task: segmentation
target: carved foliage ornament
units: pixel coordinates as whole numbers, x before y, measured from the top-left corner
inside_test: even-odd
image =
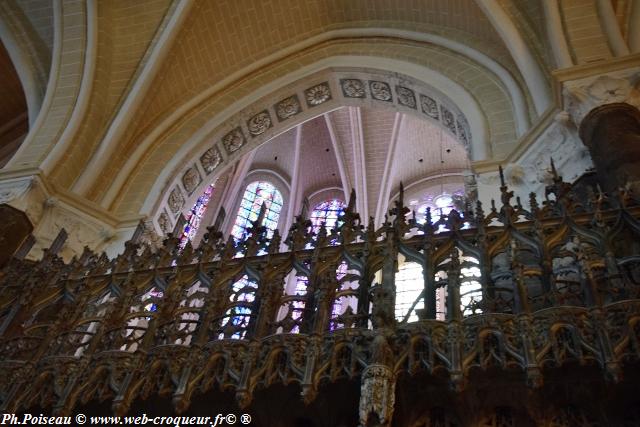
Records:
[[[272,120],[268,111],[264,110],[250,118],[247,122],[247,126],[251,135],[254,137],[262,134],[272,127]]]
[[[364,83],[358,79],[341,79],[340,82],[344,96],[350,98],[365,98],[366,96]]]
[[[175,214],[179,213],[183,206],[184,206],[185,202],[184,198],[179,188],[175,187],[171,192],[168,199],[168,204],[171,211]]]
[[[280,122],[300,113],[302,109],[297,95],[294,95],[284,99],[276,104],[275,107],[276,114]]]
[[[239,149],[245,144],[246,140],[244,135],[240,127],[237,127],[225,135],[222,139],[223,144],[228,153],[233,153]]]
[[[613,103],[619,103],[624,102],[634,106],[640,108],[640,74],[636,71],[629,72],[624,71],[610,75],[600,76],[594,79],[583,79],[576,82],[567,83],[563,91],[565,107],[573,119],[574,123],[579,124],[589,111],[601,105]]]
[[[458,116],[457,123],[456,122],[458,138],[463,144],[466,148],[469,148],[470,143],[468,134],[466,129],[466,125],[464,120],[462,116]]]
[[[455,136],[456,132],[455,120],[452,112],[445,107],[441,105],[442,119],[444,125],[445,125]]]
[[[203,168],[207,174],[211,173],[221,163],[222,159],[221,154],[217,147],[212,147],[205,152],[200,158],[201,164]]]
[[[184,174],[182,180],[183,185],[188,194],[192,194],[193,192],[201,182],[201,176],[199,172],[195,166],[191,166]]]
[[[392,101],[391,88],[387,83],[378,81],[370,81],[369,83],[372,97],[377,100],[385,101],[390,102]]]
[[[416,108],[416,98],[413,90],[402,86],[396,86],[396,92],[399,103],[404,106],[414,109]]]
[[[328,83],[324,82],[305,90],[305,98],[308,106],[313,107],[321,104],[331,99],[331,92]]]
[[[423,112],[432,118],[438,120],[439,118],[438,107],[436,101],[432,98],[428,96],[420,94],[420,98],[421,106]]]

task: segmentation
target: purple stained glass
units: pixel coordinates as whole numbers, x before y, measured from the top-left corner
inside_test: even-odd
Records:
[[[200,226],[204,214],[206,210],[214,188],[214,184],[210,184],[205,190],[201,196],[197,200],[187,215],[186,222],[182,235],[180,238],[180,247],[183,248],[189,240],[193,240]]]

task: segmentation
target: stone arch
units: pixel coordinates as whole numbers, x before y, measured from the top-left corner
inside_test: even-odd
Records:
[[[50,52],[45,42],[38,34],[32,23],[18,4],[13,2],[3,2],[0,6],[0,38],[16,70],[23,88],[28,109],[28,119],[30,126],[34,123],[39,113],[42,104],[46,89],[51,60]]]
[[[0,108],[0,169],[9,162],[19,147],[28,131],[29,127],[28,106],[28,97],[24,89],[23,83],[20,79],[20,75],[3,43],[0,40],[0,95],[2,98],[2,105]]]
[[[54,2],[53,6],[54,38],[51,56],[51,64],[48,77],[37,117],[31,125],[28,135],[8,165],[10,167],[39,167],[54,148],[69,122],[76,107],[75,103],[67,101],[70,97],[76,100],[79,95],[85,71],[93,56],[85,53],[92,50],[89,40],[89,24],[95,18],[95,7],[80,1]],[[77,22],[77,13],[82,17],[81,22]]]
[[[473,146],[482,146],[479,140],[491,138],[501,153],[513,145],[517,137],[511,101],[508,96],[508,92],[488,70],[480,67],[485,90],[495,91],[495,95],[502,100],[498,109],[485,105],[488,99],[475,91],[479,86],[465,86],[451,79],[455,75],[433,70],[441,68],[434,56],[429,57],[428,51],[435,50],[434,55],[448,55],[449,59],[457,61],[459,72],[475,63],[467,58],[453,55],[444,49],[420,44],[407,47],[411,56],[404,56],[393,50],[394,41],[387,41],[390,45],[383,51],[381,43],[369,44],[363,42],[339,43],[330,52],[327,46],[319,46],[295,56],[295,65],[291,64],[292,57],[285,63],[274,64],[243,80],[241,94],[252,93],[239,99],[228,92],[233,88],[240,89],[238,85],[223,90],[216,98],[217,102],[206,98],[196,105],[192,105],[188,111],[181,107],[167,124],[150,131],[141,143],[132,148],[135,152],[126,155],[126,164],[118,169],[121,173],[110,182],[103,176],[97,178],[99,182],[105,180],[103,187],[95,183],[94,188],[108,188],[107,192],[95,193],[94,197],[102,197],[102,206],[118,211],[150,213],[153,209],[154,198],[159,196],[165,183],[171,180],[170,176],[183,157],[204,140],[210,141],[222,136],[223,130],[219,130],[220,135],[212,135],[214,130],[243,108],[247,110],[244,115],[255,114],[259,112],[247,107],[259,96],[267,96],[284,87],[289,87],[302,78],[309,84],[313,73],[338,67],[357,66],[371,68],[384,68],[389,74],[402,74],[419,82],[427,82],[432,86],[444,88],[454,103],[462,109],[471,129]],[[140,177],[140,171],[147,170],[149,163],[154,163],[155,170]],[[142,204],[138,199],[145,194],[154,194]],[[489,149],[485,146],[483,155],[474,157],[478,159],[489,156]],[[494,128],[494,124],[503,119],[502,130]],[[263,136],[270,137],[276,133],[273,127]],[[279,100],[271,99],[269,106]],[[503,115],[499,121],[495,114]],[[295,120],[301,120],[304,116],[300,115]],[[231,107],[223,107],[235,101]],[[224,132],[232,130],[230,125]],[[143,185],[138,178],[145,180]]]
[[[184,191],[178,179],[190,169],[206,170],[209,175],[202,185],[223,173],[230,163],[267,141],[307,120],[343,106],[369,106],[375,108],[384,108],[412,115],[440,126],[477,158],[484,158],[489,150],[486,141],[486,124],[482,112],[473,97],[469,96],[461,87],[451,91],[457,102],[433,87],[417,79],[397,72],[393,73],[371,69],[329,68],[285,87],[279,91],[258,101],[232,116],[223,124],[208,132],[203,131],[184,145],[161,173],[142,210],[154,216],[164,203],[162,197],[168,197],[173,191]],[[434,73],[435,83],[453,85],[447,79]],[[318,96],[317,100],[307,97]],[[317,93],[324,93],[325,99]]]

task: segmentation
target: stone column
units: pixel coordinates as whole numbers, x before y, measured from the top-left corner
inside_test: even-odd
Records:
[[[636,193],[640,195],[640,111],[635,107],[626,103],[611,103],[594,108],[585,116],[580,125],[580,138],[589,149],[596,170],[597,178],[602,190],[610,194],[629,181]]]

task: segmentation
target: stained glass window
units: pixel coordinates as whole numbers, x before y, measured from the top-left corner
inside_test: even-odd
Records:
[[[193,240],[200,226],[203,217],[211,197],[214,188],[214,184],[207,186],[207,187],[202,195],[197,200],[187,215],[186,222],[182,235],[180,238],[180,247],[183,248],[189,240]]]
[[[423,224],[426,220],[426,214],[427,208],[431,208],[431,217],[433,223],[437,222],[441,217],[447,215],[454,208],[452,195],[447,194],[442,194],[436,197],[428,197],[427,202],[420,206],[417,212],[418,214],[418,221]]]
[[[342,214],[346,206],[341,200],[333,199],[321,203],[316,206],[311,214],[310,218],[313,227],[313,231],[317,233],[324,222],[327,231],[328,231],[336,227],[338,223],[338,219]]]
[[[219,339],[229,338],[234,339],[244,339],[250,322],[253,315],[252,310],[254,300],[257,287],[257,282],[245,275],[232,285],[232,293],[228,300],[234,305],[226,313],[221,325],[222,329],[219,335]]]
[[[460,274],[459,278],[460,306],[463,316],[468,316],[482,313],[482,287],[480,282],[481,274],[479,266],[479,261],[475,257],[464,255],[459,249]],[[446,315],[447,307],[446,301],[447,295],[446,285],[447,281],[447,271],[441,270],[436,273],[436,286],[438,286],[436,293],[436,299],[437,319],[444,320]],[[450,258],[444,261],[449,262]]]
[[[423,268],[417,263],[399,260],[400,264],[395,277],[396,295],[395,316],[397,321],[415,322],[419,320],[417,310],[424,309],[424,298],[421,294],[424,288]],[[480,280],[480,272],[478,261],[475,257],[465,255],[459,250],[460,272],[459,281],[460,291],[460,305],[463,316],[468,316],[481,313],[482,291]],[[445,321],[447,309],[447,269],[450,258],[442,262],[443,268],[436,272],[435,276],[436,288],[435,292],[436,306],[435,319]]]
[[[252,226],[252,222],[258,219],[262,205],[265,204],[266,211],[262,225],[268,228],[267,237],[271,238],[274,231],[277,227],[279,216],[282,209],[283,201],[281,193],[270,182],[258,181],[248,185],[244,193],[231,234],[238,240],[246,239],[247,229]]]

